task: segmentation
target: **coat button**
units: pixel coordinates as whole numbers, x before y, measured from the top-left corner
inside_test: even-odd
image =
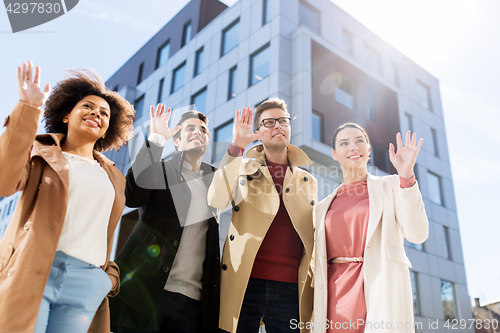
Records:
[[[290,188],[286,188],[285,192],[288,193],[290,192]]]
[[[238,212],[240,210],[239,206],[235,206],[234,209],[235,212]]]
[[[163,266],[163,268],[162,268],[165,273],[168,273],[170,270],[168,266]]]
[[[315,203],[315,201],[313,199],[311,202],[311,205],[314,205]]]
[[[240,180],[240,185],[245,185],[246,181],[245,183],[245,180],[241,179],[243,180]]]
[[[177,247],[179,244],[180,243],[176,240],[174,240],[172,244],[173,244],[174,247]]]
[[[30,229],[31,225],[31,221],[27,221],[24,225],[23,229],[27,231],[28,230]]]
[[[308,181],[308,177],[305,176],[303,179],[306,183]]]
[[[225,264],[222,265],[222,270],[225,270],[223,271],[227,270],[227,265]]]
[[[321,289],[323,288],[323,284],[321,282],[318,286],[318,289],[322,290]]]
[[[232,233],[229,238],[232,242],[233,241],[235,237]]]
[[[13,267],[9,269],[7,273],[7,276],[10,277],[14,274],[15,270]]]
[[[248,174],[247,179],[248,181],[252,181],[253,179],[253,177],[249,175]]]

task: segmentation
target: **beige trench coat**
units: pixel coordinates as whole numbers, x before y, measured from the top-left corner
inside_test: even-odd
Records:
[[[398,175],[379,177],[368,174],[367,182],[369,201],[369,217],[364,259],[364,288],[367,312],[365,332],[370,333],[389,332],[408,333],[413,332],[413,300],[409,269],[411,265],[405,253],[404,246],[404,238],[414,243],[422,243],[428,238],[428,222],[418,183],[410,188],[401,189]],[[337,192],[338,188],[330,195],[321,201],[317,208],[318,221],[315,254],[314,299],[314,333],[321,333],[325,332],[327,313],[327,294],[328,290],[327,279],[327,259],[325,225],[325,216]]]
[[[216,208],[224,209],[234,202],[232,219],[222,257],[221,294],[219,327],[228,332],[236,332],[241,307],[256,255],[261,244],[279,208],[280,200],[271,175],[265,163],[265,158],[262,144],[250,149],[246,155],[247,159],[225,155],[208,191],[208,204]],[[310,265],[313,248],[314,228],[314,214],[317,203],[317,182],[315,178],[297,166],[312,164],[310,160],[304,152],[297,147],[289,145],[287,151],[291,169],[287,169],[283,185],[283,189],[290,188],[289,192],[283,190],[283,201],[293,225],[303,243],[303,251],[299,269],[299,309],[301,321],[310,321],[312,314],[313,291],[311,285],[312,279]]]
[[[60,149],[60,142],[66,137],[61,134],[45,134],[35,138],[41,111],[20,101],[12,113],[4,122],[6,129],[0,138],[0,196],[9,196],[18,191],[23,191],[13,216],[4,235],[0,240],[0,333],[29,333],[33,332],[46,283],[48,278],[66,214],[69,176],[67,163]],[[111,161],[95,150],[93,155],[107,173],[115,189],[115,198],[110,217],[107,236],[107,259],[109,260],[115,228],[121,217],[125,202],[124,190],[125,184],[124,177]],[[109,313],[107,296],[97,311],[89,332],[109,332]],[[119,275],[118,267],[112,262],[108,262],[103,268],[113,281],[118,281]],[[120,286],[116,283],[109,295],[117,295]]]

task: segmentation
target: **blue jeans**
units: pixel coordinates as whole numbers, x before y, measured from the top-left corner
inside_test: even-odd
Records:
[[[112,282],[108,275],[103,271],[101,267],[90,264],[70,256],[60,251],[57,251],[51,268],[50,275],[45,288],[36,323],[34,333],[86,333],[100,304],[112,288]]]
[[[242,306],[240,313],[237,333],[257,333],[259,329],[261,317],[264,321],[266,333],[299,332],[299,329],[292,329],[290,321],[293,319],[299,320],[299,301],[298,284],[260,279],[251,277],[248,283]]]
[[[199,329],[201,313],[201,302],[190,298],[182,294],[163,290],[161,296],[160,301],[156,309],[156,313],[147,331],[123,327],[119,327],[118,333],[198,333]]]

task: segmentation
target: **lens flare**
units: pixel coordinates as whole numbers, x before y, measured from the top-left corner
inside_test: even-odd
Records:
[[[155,244],[149,246],[147,252],[149,256],[154,258],[158,256],[160,253],[160,249],[159,245]]]
[[[320,93],[326,96],[331,94],[334,93],[336,87],[338,87],[341,85],[343,77],[341,73],[336,72],[327,76],[321,83],[320,88]]]

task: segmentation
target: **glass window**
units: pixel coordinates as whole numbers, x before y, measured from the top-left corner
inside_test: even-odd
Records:
[[[398,65],[396,63],[392,62],[393,76],[393,83],[397,86],[399,86],[399,72]]]
[[[190,41],[191,37],[191,22],[189,22],[185,24],[183,28],[183,34],[182,43],[181,47],[182,47],[188,43]]]
[[[313,111],[312,116],[312,138],[318,141],[323,142],[323,126],[324,122],[323,119],[323,115],[315,111]]]
[[[186,62],[183,62],[183,63],[173,70],[172,80],[171,93],[172,93],[178,90],[182,87],[183,87],[185,80],[185,72]]]
[[[369,45],[365,45],[366,53],[366,63],[369,68],[378,73],[380,73],[380,68],[381,70],[380,63],[380,53]]]
[[[412,116],[410,114],[406,113],[405,114],[404,118],[405,122],[405,132],[409,130],[410,131],[413,133],[413,123]]]
[[[411,276],[411,281],[413,297],[413,306],[414,314],[416,315],[420,315],[420,306],[419,297],[418,278],[418,273],[413,271],[410,272]]]
[[[385,172],[390,173],[390,162],[388,153],[386,148],[374,142],[371,142],[371,147],[372,165],[376,166],[379,169],[385,171]]]
[[[134,107],[136,111],[136,120],[139,120],[142,116],[144,105],[144,95],[145,97],[144,93],[142,96],[135,100],[134,105]]]
[[[266,77],[270,75],[270,50],[269,43],[262,48],[250,56],[250,64],[249,87],[256,83],[260,81]]]
[[[443,306],[444,316],[444,320],[450,320],[457,319],[456,309],[455,290],[454,283],[445,280],[441,280],[441,297]]]
[[[263,16],[262,25],[264,25],[270,21],[271,16],[271,12],[270,5],[272,0],[263,0]]]
[[[338,84],[335,88],[335,100],[339,103],[351,109],[355,108],[354,107],[354,87],[353,82],[348,79],[344,77],[341,80],[340,84]]]
[[[162,78],[159,83],[158,95],[157,102],[157,103],[161,103],[162,99],[164,84],[164,78]]]
[[[237,46],[238,46],[239,42],[239,18],[236,20],[223,30],[222,34],[222,38],[221,57],[226,54]]]
[[[375,114],[375,97],[373,93],[369,92],[368,94],[367,109],[367,115],[368,119],[374,122],[376,121]]]
[[[419,251],[423,251],[424,250],[423,245],[424,244],[417,244],[409,242],[408,243],[409,247],[415,249]]]
[[[303,25],[309,28],[314,31],[319,33],[319,19],[320,17],[318,12],[309,5],[306,4],[302,2],[299,2],[299,25]]]
[[[204,48],[202,47],[197,51],[196,52],[195,59],[195,63],[194,76],[197,76],[203,69],[203,62]]]
[[[233,119],[232,119],[215,129],[215,136],[214,140],[216,144],[215,143],[214,161],[218,161],[223,157],[229,146],[232,141],[232,137]]]
[[[137,85],[141,83],[142,79],[143,72],[144,62],[142,62],[139,67],[137,81]]]
[[[443,244],[445,257],[450,260],[452,259],[451,254],[450,242],[449,237],[449,228],[445,226],[444,225],[442,230],[443,234],[442,236],[443,238]]]
[[[161,66],[166,63],[169,58],[170,52],[170,42],[168,41],[158,49],[157,60],[156,68],[160,67]]]
[[[344,51],[351,55],[353,55],[353,37],[352,33],[348,30],[344,28],[343,30],[342,43],[342,47]]]
[[[228,93],[228,97],[227,99],[229,100],[235,97],[236,97],[236,80],[237,66],[233,66],[229,71]]]
[[[437,133],[435,129],[431,128],[431,133],[433,144],[434,151],[434,155],[437,157],[439,157],[438,141],[437,137]]]
[[[442,200],[441,182],[441,178],[433,173],[432,172],[428,172],[427,176],[427,180],[429,189],[429,197],[431,201],[439,205],[443,205]]]
[[[207,87],[204,87],[204,88],[191,97],[191,104],[194,104],[197,111],[199,111],[205,114],[206,106]]]
[[[429,110],[431,109],[430,107],[429,88],[421,83],[417,81],[417,97],[419,105]]]

